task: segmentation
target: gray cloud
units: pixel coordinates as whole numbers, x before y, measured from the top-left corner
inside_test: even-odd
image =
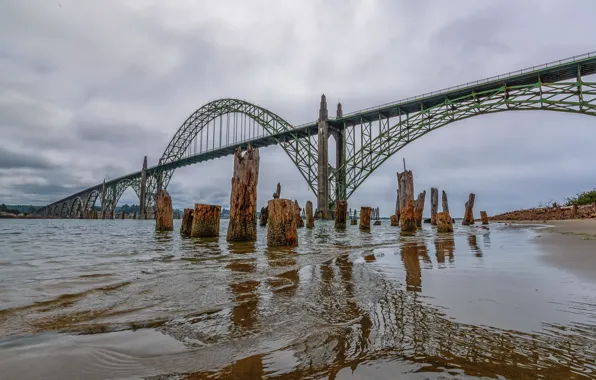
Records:
[[[140,168],[144,154],[155,165],[177,129],[194,110],[215,98],[232,97],[248,100],[272,110],[295,125],[317,119],[320,93],[328,95],[330,115],[334,115],[336,99],[341,99],[345,113],[593,50],[594,27],[591,18],[596,4],[582,4],[582,10],[537,1],[511,2],[461,0],[448,2],[408,1],[322,1],[284,2],[223,0],[216,2],[175,3],[108,0],[100,3],[61,0],[62,7],[41,0],[25,2],[6,2],[0,5],[0,162],[0,197],[5,203],[44,203]],[[596,169],[585,163],[593,161],[593,122],[589,117],[538,112],[520,112],[478,117],[449,125],[410,144],[386,161],[351,197],[349,206],[378,205],[386,215],[394,206],[396,178],[403,156],[415,173],[417,190],[437,186],[449,192],[453,210],[461,210],[470,190],[477,193],[478,207],[493,213],[532,205],[549,198],[560,199],[595,186]],[[228,205],[232,159],[227,157],[177,170],[169,187],[177,208],[200,202]],[[262,149],[258,206],[264,205],[279,180],[284,196],[303,202],[314,197],[297,169],[279,146]],[[127,189],[120,202],[135,203],[135,193]]]

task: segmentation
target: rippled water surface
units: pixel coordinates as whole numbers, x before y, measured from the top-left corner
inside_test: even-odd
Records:
[[[153,221],[117,220],[0,220],[0,378],[14,379],[132,379],[275,378],[389,379],[496,378],[527,379],[596,378],[596,285],[541,261],[542,248],[535,240],[540,231],[492,224],[489,229],[457,226],[454,236],[437,235],[428,224],[416,236],[402,237],[386,221],[366,233],[351,225],[345,232],[334,231],[332,222],[317,222],[315,230],[299,229],[300,246],[295,249],[267,249],[265,228],[260,228],[257,243],[228,244],[224,239],[228,220],[222,220],[220,239],[183,239],[178,235],[179,219],[172,234],[155,233]]]

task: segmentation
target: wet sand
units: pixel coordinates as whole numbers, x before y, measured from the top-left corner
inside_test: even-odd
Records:
[[[576,220],[567,220],[540,222],[534,221],[522,221],[510,222],[504,221],[499,223],[523,224],[527,224],[550,227],[537,234],[536,242],[543,248],[546,253],[542,258],[543,261],[551,265],[570,271],[588,281],[596,282],[596,219],[578,219]]]

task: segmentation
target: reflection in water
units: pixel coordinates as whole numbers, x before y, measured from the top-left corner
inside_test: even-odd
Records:
[[[474,235],[470,234],[468,237],[468,243],[472,251],[473,252],[474,252],[476,257],[481,257],[483,256],[482,251],[478,245],[477,243],[477,239],[476,235]]]
[[[455,267],[455,239],[466,250],[466,242],[478,254],[494,258],[488,234],[483,235],[483,252],[479,252],[476,236],[469,236],[467,232],[439,236],[425,229],[413,237],[379,242],[386,236],[395,236],[395,231],[383,225],[372,233],[335,234],[331,224],[321,221],[319,230],[301,232],[304,244],[294,249],[267,249],[264,242],[227,244],[224,239],[203,244],[180,239],[153,241],[145,256],[137,252],[125,258],[121,252],[103,261],[93,262],[94,273],[89,273],[89,262],[105,252],[103,241],[86,259],[84,271],[71,276],[73,283],[84,283],[89,289],[43,302],[0,310],[1,331],[7,336],[11,334],[32,335],[49,331],[72,332],[88,340],[86,348],[91,354],[79,359],[89,378],[105,378],[105,367],[122,378],[241,379],[263,378],[294,379],[344,378],[371,368],[375,370],[359,378],[399,378],[413,375],[464,378],[471,376],[519,379],[564,379],[595,378],[596,304],[588,295],[573,304],[557,299],[556,307],[587,318],[581,322],[545,323],[535,332],[529,333],[461,323],[451,316],[448,296],[440,309],[428,303],[431,285],[449,287],[453,276],[461,269],[473,280],[481,281],[489,268],[465,265],[478,260],[460,253]],[[130,349],[125,356],[120,349],[128,343],[115,341],[109,349],[93,342],[105,339],[105,334],[89,335],[84,333],[143,328],[157,328],[168,338],[184,342],[184,350],[162,355],[151,355]],[[23,378],[37,378],[26,371],[39,360],[23,359],[21,343],[0,341],[0,367],[14,369]],[[44,268],[35,273],[48,289],[54,286],[61,291],[71,285],[55,281],[65,264],[59,263],[52,273]],[[161,245],[171,247],[180,260],[155,261],[155,253]],[[383,270],[396,265],[406,272],[406,289]],[[56,377],[68,378],[69,362],[60,351],[55,358],[66,367]],[[2,272],[0,291],[14,280],[15,270]],[[439,269],[451,262],[450,270],[438,271],[432,267],[435,256]],[[501,246],[499,230],[493,233],[493,246]],[[401,256],[382,257],[383,250],[399,252]],[[27,257],[27,265],[38,265],[35,258]],[[422,288],[422,275],[427,277],[426,293]],[[133,276],[125,277],[131,268],[138,269]],[[504,302],[502,308],[516,308]],[[42,276],[52,274],[51,282]]]
[[[420,257],[426,262],[430,261],[425,243],[423,242],[407,241],[402,243],[401,252],[402,259],[406,272],[406,289],[409,291],[413,291],[417,292],[421,291],[422,282],[422,278],[420,263]]]
[[[485,249],[490,247],[490,233],[488,232],[483,234],[483,241]]]
[[[454,239],[452,235],[444,235],[446,236],[439,237],[439,236],[435,237],[435,248],[437,260],[440,268],[444,267],[445,260],[445,256],[448,256],[449,263],[454,263],[454,259],[455,243]]]

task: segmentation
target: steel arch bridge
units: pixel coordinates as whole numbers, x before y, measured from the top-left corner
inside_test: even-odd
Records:
[[[37,214],[60,217],[89,217],[99,198],[102,216],[113,217],[116,204],[126,189],[131,186],[142,201],[142,209],[148,210],[152,207],[157,189],[167,187],[177,168],[233,154],[234,150],[249,143],[256,147],[280,145],[291,159],[317,198],[317,208],[325,217],[336,199],[348,199],[368,177],[390,157],[407,145],[430,132],[457,121],[476,116],[507,111],[523,111],[536,110],[574,113],[596,116],[596,83],[584,78],[596,73],[596,52],[594,52],[422,95],[343,115],[340,103],[335,118],[329,118],[325,96],[322,96],[318,121],[294,126],[273,112],[243,100],[235,99],[220,99],[205,104],[188,117],[172,138],[157,165],[150,167],[144,165],[142,170],[91,187],[39,209]],[[330,166],[328,156],[328,136],[333,136],[336,143],[336,167]]]

